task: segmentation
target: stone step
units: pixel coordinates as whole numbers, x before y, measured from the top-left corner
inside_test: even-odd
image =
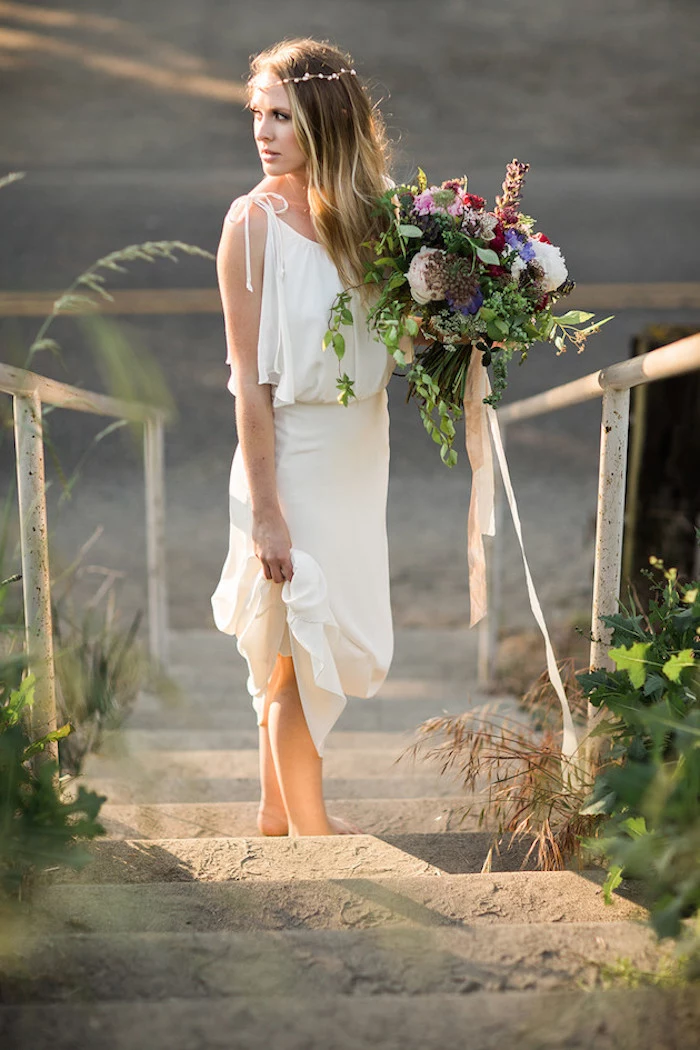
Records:
[[[401,926],[425,927],[549,923],[609,923],[646,918],[646,912],[638,900],[639,886],[626,881],[609,906],[604,903],[601,888],[605,875],[599,871],[569,872],[495,872],[487,874],[444,874],[439,877],[384,875],[368,878],[356,873],[344,878],[322,880],[307,877],[300,879],[145,883],[92,885],[61,881],[35,887],[28,917],[41,935],[45,932],[110,932],[255,931],[291,929],[359,929]]]
[[[590,1050],[619,1050],[626,1046],[638,1050],[660,1050],[695,1045],[700,1021],[700,999],[695,988],[671,989],[643,988],[588,992],[545,992],[527,991],[421,995],[365,994],[276,998],[222,997],[212,1000],[170,998],[157,1003],[126,1000],[107,1003],[45,1004],[0,1007],[0,1027],[4,1050],[131,1050],[143,1047],[182,1050],[205,1047],[209,1050],[351,1050],[375,1046],[388,1050],[424,1050],[437,1047],[473,1047],[482,1050],[498,1050],[514,1045],[523,1050]]]
[[[136,780],[94,777],[79,777],[64,786],[66,797],[74,797],[80,784],[103,795],[113,804],[247,802],[260,800],[260,778],[183,778],[150,776]],[[436,776],[414,774],[406,776],[348,779],[324,777],[324,797],[330,802],[340,799],[355,798],[418,799],[428,797],[440,798],[455,797],[456,787],[454,780]]]
[[[114,779],[127,779],[131,784],[142,780],[147,784],[160,780],[165,774],[180,779],[252,779],[259,775],[259,758],[256,750],[232,750],[214,750],[140,751],[113,757],[102,754],[88,754],[82,769],[87,778]],[[410,754],[400,758],[407,748],[394,746],[390,749],[375,750],[341,749],[329,750],[323,761],[324,778],[338,779],[407,778],[413,775],[425,776],[435,771],[421,761],[412,759]],[[444,776],[444,780],[457,789],[457,777]]]
[[[103,804],[98,817],[111,838],[193,838],[231,836],[257,836],[258,801],[250,802],[190,804],[186,803],[171,803],[132,805]],[[358,824],[363,830],[372,835],[477,830],[483,800],[475,795],[449,798],[387,799],[343,799],[335,801],[332,810]],[[473,810],[468,814],[464,811],[471,805]]]
[[[128,728],[104,731],[100,752],[110,756],[144,751],[231,750],[257,750],[259,741],[258,729],[254,728],[230,730],[193,729],[183,730],[165,728],[146,730]],[[415,735],[409,730],[393,732],[353,731],[337,731],[331,732],[326,743],[326,751],[347,750],[402,750],[414,743]]]
[[[157,698],[139,699],[126,723],[129,729],[148,730],[213,730],[229,732],[242,729],[256,729],[256,715],[250,703],[242,704],[239,697],[219,701],[203,692],[188,696],[186,702],[179,703],[161,702]],[[457,715],[467,710],[484,710],[484,705],[471,702],[465,696],[465,700],[452,700],[444,703],[435,698],[394,700],[373,698],[364,700],[351,698],[336,724],[338,731],[412,731],[422,722],[448,714]],[[497,705],[488,705],[488,710],[496,712],[494,717],[517,717],[523,721],[523,715],[513,700],[504,701]]]
[[[307,880],[312,872],[315,879],[371,878],[384,875],[422,875],[438,877],[446,873],[481,872],[494,839],[489,832],[448,833],[388,835],[381,839],[370,835],[349,835],[265,838],[261,837],[240,838],[96,840],[86,845],[93,858],[80,872],[65,868],[54,870],[46,879],[59,882],[123,882],[127,883],[250,880]],[[525,865],[529,842],[522,838],[514,843],[504,842],[500,853],[493,856],[493,870],[518,870]]]
[[[211,932],[103,934],[72,934],[39,937],[18,947],[1,982],[3,1003],[63,1001],[209,999],[232,996],[304,996],[311,1000],[322,996],[390,993],[394,995],[463,994],[479,991],[550,990],[594,985],[600,966],[623,957],[648,972],[671,952],[660,948],[651,929],[628,921],[615,923],[505,925],[501,927],[267,931],[263,933]]]

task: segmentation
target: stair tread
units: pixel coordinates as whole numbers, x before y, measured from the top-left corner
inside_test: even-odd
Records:
[[[341,878],[360,875],[367,877],[389,874],[439,876],[445,873],[481,872],[494,841],[494,834],[487,832],[442,832],[432,834],[362,835],[308,836],[299,838],[279,837],[238,837],[150,839],[97,839],[85,846],[92,855],[90,863],[80,871],[61,869],[50,877],[51,881],[76,882],[124,881],[140,883],[158,881],[218,881],[257,879],[305,879],[312,872],[314,878]],[[495,870],[517,870],[524,866],[534,867],[533,859],[525,859],[531,843],[524,838],[512,843],[509,836],[491,858]]]
[[[110,838],[200,838],[216,836],[254,836],[258,834],[256,821],[259,805],[258,801],[242,802],[103,804],[100,810],[100,820]],[[484,797],[463,795],[443,798],[392,799],[380,798],[334,800],[331,810],[355,822],[365,831],[374,835],[471,830],[477,830]],[[473,806],[473,812],[466,813],[468,806]]]
[[[509,924],[499,927],[451,927],[344,930],[286,930],[259,932],[192,932],[41,935],[14,953],[12,971],[4,977],[4,1002],[79,1000],[148,1000],[231,996],[330,995],[390,991],[395,995],[566,988],[594,983],[600,965],[623,956],[648,971],[669,954],[670,948],[660,949],[651,930],[635,922],[564,924],[558,923]]]
[[[425,1046],[471,1045],[483,1050],[502,1050],[505,1038],[527,1050],[533,1047],[574,1050],[619,1050],[619,1046],[633,1046],[638,1050],[657,1050],[668,1046],[694,1045],[700,1019],[700,1003],[696,989],[643,988],[590,993],[522,991],[420,996],[384,994],[370,995],[268,998],[262,1010],[259,998],[223,997],[208,1001],[172,998],[158,1003],[128,1001],[76,1004],[43,1004],[0,1007],[0,1018],[7,1050],[30,1046],[35,1050],[102,1050],[106,1038],[111,1050],[131,1050],[135,1046],[157,1046],[166,1043],[170,1050],[189,1050],[194,1046],[206,1046],[208,1050],[230,1050],[239,1047],[248,1050],[297,1050],[355,1050],[364,1046],[381,1046],[383,1050],[425,1050]]]
[[[383,875],[370,878],[359,875],[337,879],[255,880],[208,882],[153,882],[148,884],[90,883],[63,882],[35,888],[34,915],[46,928],[90,932],[102,931],[253,930],[296,928],[319,929],[342,929],[396,926],[489,925],[541,922],[611,922],[646,918],[646,911],[636,899],[640,889],[634,884],[624,883],[624,895],[616,894],[611,905],[605,905],[601,890],[605,874],[599,871],[575,872],[515,872],[480,874],[444,874],[439,877]]]

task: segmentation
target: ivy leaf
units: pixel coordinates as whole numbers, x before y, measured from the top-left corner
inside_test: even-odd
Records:
[[[686,649],[670,657],[663,666],[662,670],[665,676],[672,682],[679,682],[681,673],[686,668],[694,666],[694,653],[692,649]]]
[[[345,352],[345,340],[342,334],[338,332],[334,332],[332,338],[333,348],[338,359],[341,360]]]
[[[646,660],[646,655],[652,644],[639,642],[629,647],[622,647],[610,649],[608,654],[615,664],[618,670],[622,671],[626,670],[633,686],[638,689],[642,688],[647,677]]]
[[[406,238],[422,238],[423,232],[420,228],[412,224],[400,224],[399,229],[400,235]]]
[[[476,253],[481,262],[482,262],[486,265],[500,265],[500,259],[497,253],[492,249],[477,247]]]

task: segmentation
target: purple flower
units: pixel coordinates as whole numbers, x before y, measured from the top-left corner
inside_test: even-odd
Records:
[[[529,238],[524,234],[513,229],[508,229],[505,234],[505,239],[510,248],[518,252],[519,256],[526,262],[533,260],[535,257],[535,250]]]
[[[481,289],[478,285],[470,300],[465,303],[458,303],[448,292],[446,299],[451,309],[456,309],[464,315],[472,315],[476,313],[483,303],[484,299]]]

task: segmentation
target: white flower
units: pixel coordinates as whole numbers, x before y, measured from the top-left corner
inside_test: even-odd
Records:
[[[423,246],[413,258],[408,269],[407,277],[413,299],[418,303],[423,305],[432,300],[438,300],[444,298],[445,290],[443,283],[439,280],[440,266],[436,264],[443,253],[438,249]]]
[[[489,213],[485,212],[478,216],[479,235],[485,240],[491,240],[495,235],[495,228],[498,222],[497,216]]]
[[[517,282],[521,274],[526,267],[526,263],[519,254],[516,254],[511,264],[510,270],[512,278]]]
[[[542,267],[544,274],[541,284],[543,292],[547,293],[553,291],[561,285],[568,277],[568,271],[561,251],[557,246],[533,239],[530,243],[534,249],[536,262]]]

